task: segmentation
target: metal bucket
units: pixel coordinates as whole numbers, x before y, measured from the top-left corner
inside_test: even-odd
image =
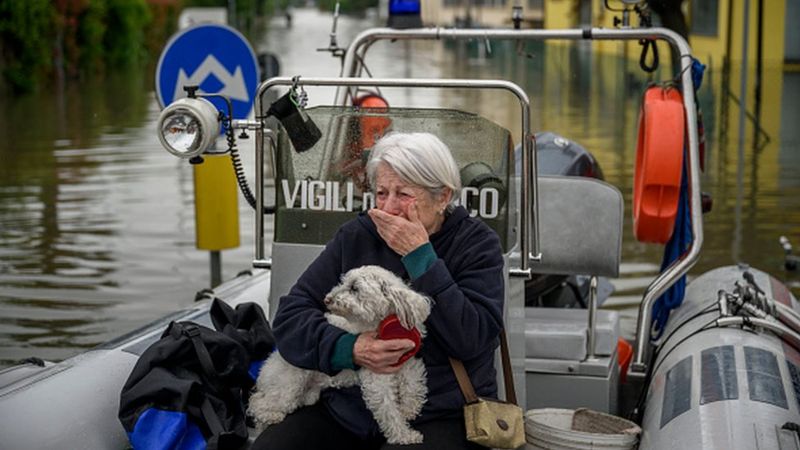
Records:
[[[538,449],[557,450],[588,449],[636,449],[642,428],[631,421],[615,416],[583,408],[573,410],[567,409],[546,408],[530,410],[525,414],[526,450]]]

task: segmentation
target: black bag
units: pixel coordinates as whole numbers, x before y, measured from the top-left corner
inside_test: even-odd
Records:
[[[245,403],[261,365],[274,348],[274,337],[261,307],[254,303],[241,304],[235,310],[219,299],[215,299],[210,310],[212,321],[218,331],[189,321],[170,323],[160,340],[151,345],[140,357],[121,392],[119,418],[127,432],[134,449],[237,449],[249,439],[245,418]]]

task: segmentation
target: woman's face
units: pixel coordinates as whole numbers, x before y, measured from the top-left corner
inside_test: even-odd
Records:
[[[412,204],[416,204],[419,219],[425,228],[429,235],[438,231],[444,220],[444,211],[450,196],[446,187],[440,198],[435,198],[424,188],[404,182],[395,171],[386,164],[382,163],[377,166],[376,177],[376,186],[375,195],[377,208],[389,214],[402,217],[409,221],[409,209]]]

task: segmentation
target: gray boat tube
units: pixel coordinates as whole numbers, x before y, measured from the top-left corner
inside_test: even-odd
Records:
[[[100,450],[130,448],[128,438],[118,418],[120,392],[138,358],[150,344],[156,341],[170,322],[188,320],[211,326],[209,314],[211,299],[215,296],[232,305],[250,301],[259,303],[266,310],[271,272],[264,270],[254,270],[216,287],[208,299],[162,318],[150,324],[91,350],[61,362],[38,367],[31,365],[16,366],[0,371],[0,449],[9,450],[75,449]]]
[[[800,388],[794,382],[800,375],[800,353],[793,333],[773,317],[758,318],[747,313],[737,313],[737,306],[729,304],[720,308],[718,292],[732,292],[748,271],[768,297],[797,312],[799,306],[797,300],[784,285],[764,272],[744,266],[727,266],[708,271],[688,284],[683,305],[668,324],[660,343],[647,393],[642,424],[643,433],[640,448],[655,449],[694,448],[722,448],[736,450],[760,448],[796,448],[796,433],[789,424],[800,424]]]

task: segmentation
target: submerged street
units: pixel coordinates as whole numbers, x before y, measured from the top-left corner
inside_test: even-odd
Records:
[[[105,79],[69,84],[62,91],[50,86],[27,96],[5,99],[0,107],[0,139],[7,144],[0,149],[0,315],[0,367],[33,356],[57,362],[195,302],[195,293],[209,286],[208,252],[195,249],[192,168],[163,151],[156,136],[155,124],[159,111],[150,70],[116,75]],[[555,132],[584,146],[596,156],[608,182],[620,188],[626,201],[622,273],[610,303],[624,312],[626,333],[631,334],[638,299],[659,268],[663,247],[634,240],[630,211],[639,99],[649,80],[635,60],[600,54],[587,45],[527,43],[522,50],[511,42],[492,42],[489,51],[483,42],[379,42],[372,47],[365,62],[375,77],[508,78],[521,85],[531,97],[533,130]],[[800,250],[800,99],[800,73],[765,68],[762,130],[757,141],[749,131],[741,143],[735,125],[739,113],[732,82],[726,85],[717,62],[703,62],[710,65],[698,97],[704,116],[706,148],[703,188],[713,199],[713,210],[705,216],[705,241],[701,259],[690,274],[697,274],[718,266],[743,262],[770,273],[800,296],[800,273],[784,270],[784,252],[778,242],[783,235]],[[257,52],[268,51],[278,55],[282,76],[338,76],[339,60],[316,50],[330,44],[331,15],[308,9],[296,9],[290,28],[282,17],[274,19],[264,36],[252,43]],[[426,107],[441,105],[478,113],[519,133],[519,112],[513,97],[489,92],[461,95],[452,91],[387,89],[383,93],[391,105]],[[249,268],[253,255],[253,213],[241,196],[239,200],[241,247],[222,252],[223,280]],[[378,19],[339,18],[338,44],[345,47],[359,31],[378,24]],[[333,102],[335,88],[308,89],[310,106]],[[239,143],[248,179],[253,183],[253,140]],[[667,79],[666,69],[655,73],[655,80]]]

